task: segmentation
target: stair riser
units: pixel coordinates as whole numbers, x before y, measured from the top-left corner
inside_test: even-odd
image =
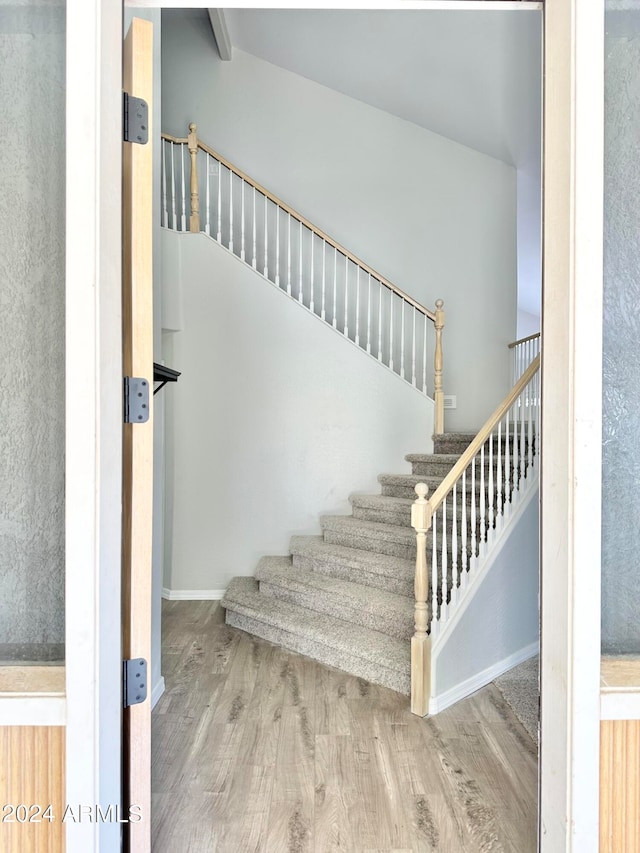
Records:
[[[461,455],[472,442],[468,439],[453,439],[445,436],[441,438],[434,437],[434,454],[457,454]],[[509,438],[509,446],[513,449],[515,437],[512,434]],[[517,440],[517,446],[520,447],[521,443],[521,437],[519,433]],[[497,436],[494,436],[494,451],[497,446]],[[525,436],[524,447],[528,448],[528,440]],[[505,437],[502,436],[501,440],[504,446]],[[486,451],[488,454],[488,444],[486,444]]]
[[[428,479],[435,477],[436,473],[432,469],[437,466],[437,462],[430,461],[415,461],[411,463],[413,476],[419,476]],[[448,464],[446,469],[437,473],[441,480],[449,473],[453,466]],[[480,476],[480,469],[479,460],[477,459],[475,464],[476,478]],[[485,458],[485,477],[489,477],[489,460]],[[505,457],[503,456],[501,460],[501,469],[503,480],[505,469]],[[498,466],[496,457],[493,461],[494,476],[496,476]],[[510,455],[509,460],[509,471],[512,473],[514,469],[512,458]],[[467,479],[470,479],[472,474],[472,467],[470,464],[467,469]]]
[[[353,517],[358,519],[401,526],[411,528],[411,521],[410,514],[398,511],[379,510],[371,508],[353,506]],[[453,506],[451,497],[447,497],[447,529],[452,530],[452,512]],[[456,505],[456,514],[459,528],[462,515],[462,502],[460,498],[457,498]],[[467,520],[468,526],[470,529],[471,507],[471,498],[469,494],[466,501],[467,511]],[[476,500],[476,515],[479,516],[479,504]],[[488,508],[488,496],[486,496],[487,504]]]
[[[415,559],[415,545],[391,540],[387,540],[375,535],[361,536],[341,530],[324,529],[324,539],[326,543],[341,545],[351,548],[369,551],[410,560]]]
[[[383,487],[382,492],[382,496],[389,497],[407,498],[415,500],[417,496],[414,489],[408,486],[399,486]],[[471,504],[471,482],[469,481],[466,486],[466,502],[469,507]],[[461,507],[461,486],[458,486],[457,504]],[[396,511],[399,519],[405,514],[401,511]],[[389,523],[404,524],[404,521],[388,522]],[[451,506],[451,498],[448,496],[448,506]],[[488,488],[485,491],[485,497],[488,497]],[[476,484],[476,496],[478,493],[478,488]]]
[[[353,506],[352,511],[353,517],[358,519],[401,526],[410,527],[411,514],[410,509],[402,511],[385,510],[381,510],[365,507]]]
[[[409,597],[413,597],[413,587],[414,583],[413,574],[403,578],[367,572],[337,562],[317,560],[304,556],[293,554],[293,565],[303,570],[315,571],[328,576],[338,578]]]
[[[330,647],[264,623],[257,619],[231,610],[226,610],[226,624],[240,629],[290,650],[307,656],[324,664],[337,667],[369,682],[390,688],[405,695],[410,694],[410,676],[409,667],[403,672],[398,672],[377,666],[366,660],[354,655],[350,656],[337,652]]]
[[[317,590],[311,593],[292,589],[261,580],[259,584],[261,594],[273,598],[284,601],[321,613],[336,617],[391,636],[409,640],[413,632],[413,617],[409,603],[407,607],[407,614],[403,617],[397,614],[389,614],[382,612],[370,613],[359,608],[351,607],[345,600],[336,600],[336,597],[325,594]]]

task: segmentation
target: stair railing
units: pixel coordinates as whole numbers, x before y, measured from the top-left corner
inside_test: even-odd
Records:
[[[438,298],[434,311],[430,311],[199,139],[196,124],[190,123],[188,138],[178,138],[162,133],[162,226],[177,231],[203,231],[381,363],[427,396],[427,354],[432,325],[435,338],[433,364],[434,433],[444,433],[443,357],[442,336],[445,324],[444,302]]]
[[[512,389],[490,417],[429,499],[427,484],[419,483],[415,488],[418,497],[412,506],[412,525],[416,531],[417,551],[415,578],[415,632],[411,642],[411,711],[421,716],[427,714],[429,701],[431,652],[440,634],[466,595],[482,561],[506,524],[520,498],[538,475],[540,431],[540,353],[524,371]],[[426,550],[428,532],[431,531],[431,556],[430,577]]]
[[[541,340],[541,334],[539,332],[512,342],[508,345],[511,355],[511,381],[513,385],[522,375],[526,369],[540,352]]]

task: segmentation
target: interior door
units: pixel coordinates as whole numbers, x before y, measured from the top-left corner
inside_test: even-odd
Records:
[[[122,607],[123,653],[125,660],[145,659],[150,674],[151,630],[153,456],[153,413],[152,409],[153,353],[152,252],[152,144],[135,141],[123,143],[123,365],[124,376],[146,381],[147,410],[132,416],[132,422],[123,424],[123,512]],[[144,701],[136,702],[144,679],[138,678],[133,704],[123,711],[123,801],[125,817],[129,808],[130,822],[124,824],[124,849],[136,853],[149,853],[151,846],[150,782],[151,690]],[[148,106],[147,129],[152,126],[153,24],[134,17],[124,43],[124,90],[131,96],[143,99]],[[144,402],[145,385],[137,383],[132,392],[134,402]],[[134,678],[142,671],[134,668]]]

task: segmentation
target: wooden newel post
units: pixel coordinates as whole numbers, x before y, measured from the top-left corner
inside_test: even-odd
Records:
[[[417,548],[415,578],[415,633],[411,640],[411,712],[424,717],[428,711],[430,692],[431,643],[427,633],[428,625],[428,599],[429,589],[426,550],[426,535],[431,526],[431,508],[427,499],[428,487],[423,483],[418,483],[415,488],[418,498],[412,505],[411,516],[411,523],[416,532],[416,542]]]
[[[190,190],[191,204],[190,225],[189,230],[196,233],[200,231],[199,200],[199,187],[197,165],[197,157],[198,147],[196,130],[197,132],[197,127],[195,123],[189,124],[188,148],[190,155],[191,174],[190,175]]]
[[[445,324],[445,313],[443,309],[444,303],[442,299],[437,299],[434,325],[436,337],[434,363],[434,395],[435,409],[434,432],[437,435],[444,433],[444,400],[442,376],[443,365],[442,334]]]

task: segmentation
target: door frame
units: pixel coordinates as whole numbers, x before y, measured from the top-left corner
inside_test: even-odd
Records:
[[[603,83],[604,0],[547,0],[545,11],[545,120],[543,326],[546,355],[543,359],[544,457],[541,475],[542,524],[542,636],[541,851],[597,851],[599,764],[600,572],[600,470],[593,462],[601,452],[602,144],[603,115],[598,107]],[[120,706],[120,528],[122,402],[121,397],[121,104],[122,6],[109,0],[67,0],[67,108],[66,557],[67,726],[74,736],[67,738],[67,802],[119,802]],[[541,8],[539,3],[468,0],[371,0],[365,2],[325,3],[318,6],[402,9]],[[117,824],[71,824],[67,824],[68,853],[112,850]],[[132,0],[127,7],[206,7],[204,0]],[[271,7],[269,0],[250,5]],[[249,6],[233,0],[227,6]]]
[[[120,601],[122,465],[121,168],[122,134],[122,5],[112,0],[66,0],[66,227],[65,436],[66,708],[66,803],[120,805],[121,767],[121,624]],[[67,853],[120,850],[120,825],[115,822],[87,822],[66,822]]]

